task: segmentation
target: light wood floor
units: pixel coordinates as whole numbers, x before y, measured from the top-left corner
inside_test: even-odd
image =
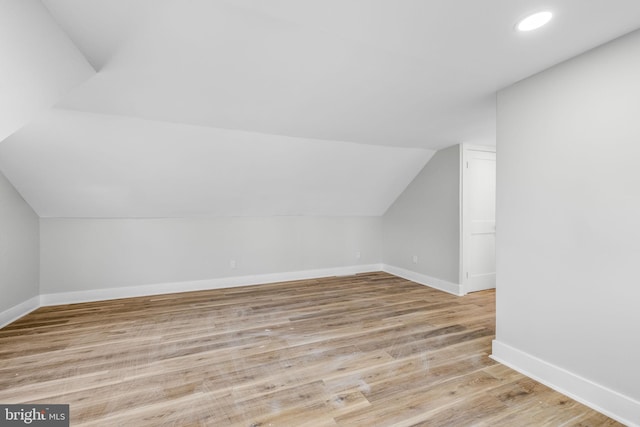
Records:
[[[354,276],[41,308],[0,330],[0,403],[69,403],[72,425],[83,426],[228,426],[470,426],[612,426],[618,423],[489,359],[495,319],[494,294],[491,290],[458,298],[381,272]]]

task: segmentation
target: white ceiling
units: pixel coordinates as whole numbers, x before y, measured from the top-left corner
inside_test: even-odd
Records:
[[[19,177],[14,185],[41,217],[131,217],[258,216],[310,214],[328,216],[355,216],[382,215],[432,155],[433,151],[420,149],[401,149],[371,145],[275,136],[241,131],[207,128],[123,117],[62,110],[54,110],[44,114],[0,145],[0,167],[8,177]],[[37,173],[24,173],[24,166]]]
[[[386,145],[438,148],[464,141],[494,141],[494,91],[640,26],[640,3],[636,0],[228,0],[44,0],[45,5],[100,73],[61,102],[63,108],[282,135]],[[538,33],[518,34],[513,28],[520,17],[544,7],[555,11],[555,20]]]
[[[461,142],[495,144],[495,92],[500,88],[640,27],[640,1],[634,0],[70,0],[42,0],[53,19],[98,73],[59,97],[56,107],[32,116],[29,124],[0,144],[0,168],[40,215],[74,217],[228,215],[377,215],[384,212],[437,149]],[[550,9],[556,14],[549,26],[533,33],[518,33],[513,29],[518,19],[540,9]],[[8,52],[35,49],[14,36],[7,47],[0,43],[0,60],[4,61]],[[39,0],[0,0],[10,4]],[[30,26],[41,27],[35,17]]]
[[[95,74],[94,70],[77,48],[53,20],[45,7],[37,1],[0,0],[0,142],[8,136],[28,123],[38,111],[51,107],[65,94],[71,89]]]

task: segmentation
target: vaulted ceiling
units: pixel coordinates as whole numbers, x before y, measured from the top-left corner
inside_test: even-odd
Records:
[[[0,136],[0,168],[41,217],[152,217],[222,215],[381,215],[438,149],[460,142],[495,143],[495,93],[498,89],[640,27],[640,2],[633,0],[413,0],[0,0],[0,82],[2,90]],[[553,23],[537,32],[517,33],[513,27],[519,18],[542,8],[554,11]]]

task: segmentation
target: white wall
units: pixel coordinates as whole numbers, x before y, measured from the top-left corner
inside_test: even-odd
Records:
[[[493,353],[513,365],[535,373],[544,380],[629,422],[640,424],[640,344],[640,280],[638,274],[640,263],[640,32],[635,32],[501,91],[498,97],[498,148],[500,155],[497,174],[497,337]]]
[[[237,217],[232,218],[180,219],[41,219],[41,293],[46,294],[221,278],[233,276],[260,275],[380,263],[381,221],[379,217]],[[237,268],[232,269],[229,264],[232,259],[237,261]]]
[[[0,326],[6,321],[15,316],[6,313],[11,317],[5,318],[2,313],[11,308],[25,302],[39,294],[39,224],[38,217],[0,172]],[[15,315],[23,314],[20,312]]]
[[[3,0],[0,4],[0,56],[2,63],[0,70],[0,125],[0,141],[23,126],[41,110],[51,106],[72,88],[94,75],[94,71],[82,55],[59,27],[39,0]]]
[[[337,141],[315,140],[234,130],[212,128],[56,109],[52,109],[6,139],[0,146],[0,168],[41,217],[86,218],[212,217],[223,216],[381,216],[435,152],[427,149],[388,147]]]
[[[456,145],[437,152],[383,216],[383,263],[456,284],[459,283],[459,223],[460,207],[459,194],[460,172],[460,146]],[[418,255],[418,263],[413,262],[413,255]]]

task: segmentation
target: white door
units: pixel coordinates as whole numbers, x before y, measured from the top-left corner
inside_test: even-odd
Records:
[[[465,292],[470,292],[494,288],[496,283],[495,242],[496,233],[495,226],[496,174],[496,155],[494,147],[480,147],[472,148],[468,147],[463,149],[462,180],[462,260],[461,265],[462,281]]]

